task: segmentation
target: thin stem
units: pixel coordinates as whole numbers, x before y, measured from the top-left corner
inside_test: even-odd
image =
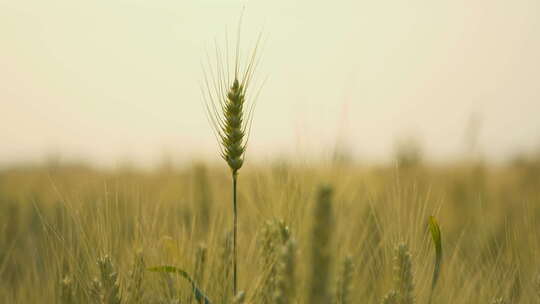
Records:
[[[233,220],[234,224],[233,229],[233,297],[237,295],[237,233],[238,227],[237,204],[237,172],[233,172],[232,176],[233,178]]]

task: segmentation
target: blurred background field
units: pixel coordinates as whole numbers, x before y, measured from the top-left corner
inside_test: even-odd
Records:
[[[451,165],[428,165],[419,160],[413,163],[398,162],[396,166],[363,166],[342,162],[330,162],[313,165],[288,164],[284,161],[250,166],[240,175],[239,202],[240,206],[239,265],[240,289],[246,291],[249,303],[266,303],[263,292],[269,292],[268,273],[277,260],[270,252],[282,245],[278,233],[284,226],[296,243],[296,289],[299,303],[307,303],[305,295],[312,275],[310,249],[314,242],[313,231],[320,219],[314,217],[313,211],[319,186],[326,184],[332,187],[331,221],[323,227],[330,232],[329,254],[331,259],[329,284],[335,293],[344,259],[349,256],[353,264],[351,291],[353,302],[378,303],[392,287],[392,250],[400,241],[408,244],[411,255],[417,303],[426,302],[429,292],[434,253],[427,228],[428,215],[433,215],[439,220],[443,235],[444,254],[442,276],[435,297],[437,303],[490,303],[494,298],[503,297],[510,303],[538,303],[535,279],[540,273],[540,158],[523,158],[504,165],[488,166],[480,162],[462,162]],[[78,295],[77,303],[92,303],[92,280],[99,275],[97,259],[109,254],[125,291],[137,253],[143,255],[146,265],[177,265],[196,275],[200,285],[216,303],[230,303],[230,274],[226,271],[227,236],[231,229],[230,192],[230,175],[223,166],[198,164],[181,167],[165,166],[151,170],[143,170],[130,167],[108,170],[73,164],[50,163],[37,166],[16,166],[0,172],[0,297],[4,303],[59,303],[64,280],[68,280]],[[190,287],[182,279],[149,272],[144,275],[141,296],[145,303],[188,303],[192,301]],[[201,249],[205,251],[204,272],[200,268]]]

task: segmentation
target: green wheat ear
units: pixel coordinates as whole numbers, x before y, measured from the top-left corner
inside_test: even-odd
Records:
[[[435,256],[434,270],[432,279],[432,283],[430,297],[430,301],[431,303],[431,298],[439,278],[442,264],[442,257],[443,253],[442,248],[442,241],[440,228],[436,220],[433,216],[430,216],[429,221],[429,229],[431,233],[436,255]]]
[[[239,24],[238,37],[235,54],[234,65],[229,65],[228,46],[227,42],[224,56],[216,45],[215,63],[208,60],[208,70],[203,68],[205,87],[202,91],[208,119],[212,125],[214,133],[218,140],[221,155],[228,165],[232,173],[233,213],[233,296],[238,294],[237,248],[238,215],[237,208],[237,185],[238,171],[243,165],[250,132],[256,96],[251,95],[250,90],[254,72],[259,62],[257,55],[258,48],[261,37],[260,35],[251,54],[248,58],[247,63],[243,65],[240,62],[240,26]]]
[[[258,92],[251,94],[251,86],[255,70],[259,62],[258,52],[261,35],[259,35],[256,44],[245,65],[241,64],[239,38],[235,52],[234,65],[229,65],[228,50],[228,41],[224,55],[216,45],[215,63],[208,58],[207,68],[203,68],[204,76],[204,86],[202,93],[208,118],[219,143],[220,154],[235,176],[243,165],[251,127],[254,107]]]

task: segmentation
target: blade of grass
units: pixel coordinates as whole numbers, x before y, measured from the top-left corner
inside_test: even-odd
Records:
[[[153,272],[169,273],[173,273],[179,275],[185,279],[191,284],[194,295],[198,303],[203,304],[212,304],[212,303],[202,290],[198,286],[187,272],[179,268],[172,266],[166,265],[158,266],[149,268],[146,270]]]
[[[431,303],[432,295],[438,281],[440,274],[442,263],[442,257],[443,253],[442,248],[442,240],[440,228],[438,224],[436,219],[432,216],[430,216],[429,221],[429,229],[431,233],[432,238],[435,249],[435,257],[434,270],[432,280],[431,293],[430,291],[429,303]]]

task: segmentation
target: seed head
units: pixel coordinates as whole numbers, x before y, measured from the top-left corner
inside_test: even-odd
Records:
[[[203,67],[204,75],[204,86],[202,92],[208,118],[212,126],[219,145],[221,155],[235,176],[243,164],[251,126],[254,107],[257,94],[253,97],[250,90],[254,72],[259,60],[257,53],[260,35],[255,47],[244,66],[240,62],[239,40],[236,46],[235,59],[234,65],[229,65],[228,46],[224,55],[216,45],[215,61],[208,60],[207,68]]]

